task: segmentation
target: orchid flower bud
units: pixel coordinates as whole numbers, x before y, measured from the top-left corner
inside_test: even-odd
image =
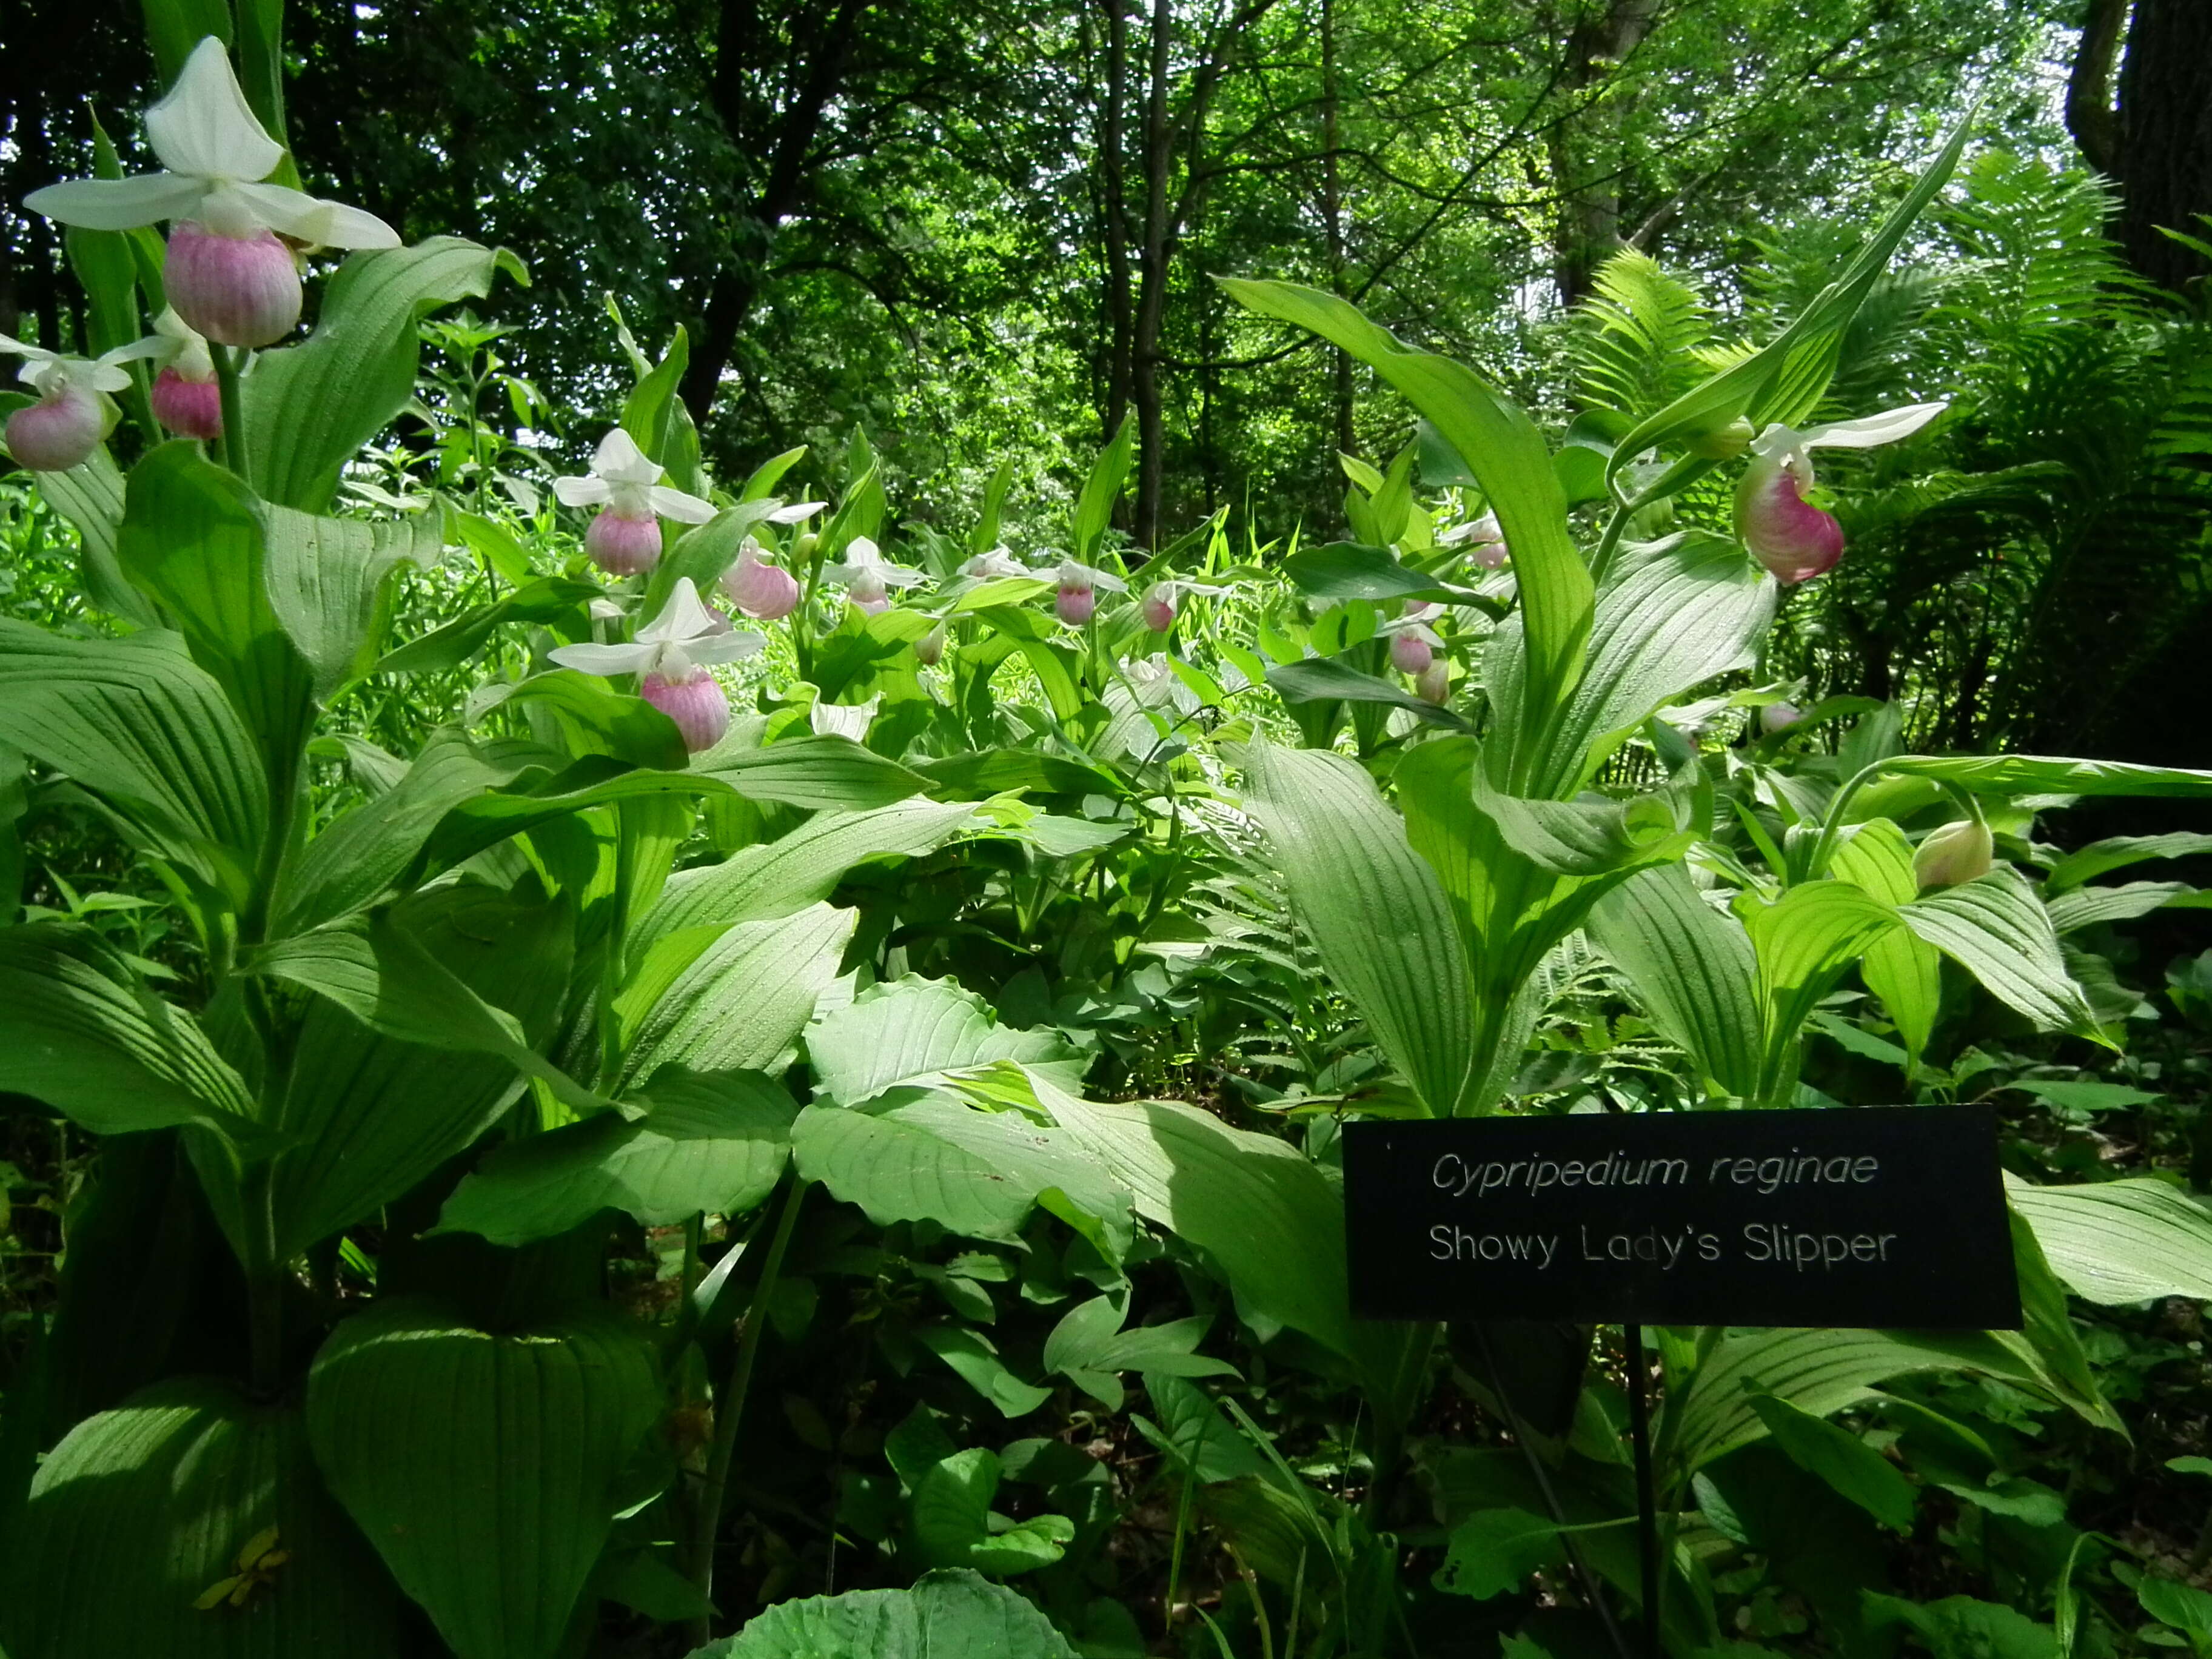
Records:
[[[1725,424],[1698,434],[1691,439],[1686,446],[1692,453],[1702,459],[1717,461],[1732,460],[1744,453],[1757,434],[1748,418],[1739,416]]]
[[[1426,641],[1411,631],[1395,635],[1390,640],[1389,654],[1394,666],[1401,672],[1418,677],[1431,667],[1434,657],[1434,647]]]
[[[722,586],[726,593],[743,614],[761,620],[777,620],[789,615],[799,605],[801,589],[792,573],[763,557],[758,545],[748,539],[733,566],[723,574]]]
[[[1417,696],[1432,704],[1442,705],[1448,696],[1450,681],[1449,660],[1437,658],[1415,676],[1415,691]]]
[[[689,678],[674,679],[662,674],[648,673],[641,678],[640,691],[644,699],[672,720],[683,738],[688,751],[696,753],[711,748],[726,734],[731,720],[731,708],[726,694],[708,670],[695,665]]]
[[[1486,512],[1479,519],[1448,528],[1436,538],[1439,545],[1449,546],[1467,543],[1469,560],[1480,568],[1493,570],[1503,567],[1510,553],[1495,512]]]
[[[1073,559],[1066,559],[1058,566],[1055,610],[1060,620],[1070,626],[1083,626],[1095,614],[1097,588],[1118,592],[1126,591],[1126,583],[1108,572]]]
[[[918,660],[925,666],[935,666],[940,662],[947,641],[947,630],[945,623],[940,623],[915,643],[915,648]]]
[[[1825,574],[1840,561],[1844,550],[1844,532],[1834,517],[1803,499],[1816,480],[1809,451],[1819,447],[1863,448],[1895,441],[1917,431],[1948,407],[1939,403],[1911,406],[1855,421],[1833,423],[1800,432],[1778,423],[1770,425],[1750,445],[1753,458],[1738,484],[1735,502],[1737,534],[1757,560],[1783,584],[1794,585]]]
[[[865,614],[876,615],[890,609],[890,588],[914,586],[929,580],[924,571],[885,561],[877,543],[868,537],[856,537],[848,544],[842,561],[824,567],[823,579],[843,586],[851,603]]]
[[[1002,546],[975,556],[968,560],[963,568],[963,575],[977,581],[1028,576],[1033,574],[1029,568]]]
[[[208,341],[183,321],[173,307],[167,307],[153,324],[161,349],[153,360],[160,365],[150,394],[152,412],[163,427],[183,436],[210,441],[222,434],[221,392]]]
[[[1803,718],[1802,711],[1789,702],[1777,702],[1762,706],[1758,715],[1763,732],[1769,735],[1778,733],[1800,723]]]
[[[1141,603],[1141,613],[1146,627],[1153,632],[1166,633],[1173,627],[1178,610],[1175,588],[1171,582],[1161,582],[1154,585],[1146,594]]]
[[[1976,817],[1948,823],[1930,832],[1922,842],[1914,856],[1914,875],[1921,888],[1951,886],[1971,882],[1988,873],[1994,865],[1993,837],[1986,823]]]

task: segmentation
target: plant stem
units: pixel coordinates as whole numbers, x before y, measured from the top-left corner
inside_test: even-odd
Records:
[[[737,1354],[727,1382],[714,1403],[714,1432],[694,1525],[692,1545],[693,1580],[702,1599],[711,1599],[715,1545],[733,1456],[735,1442],[764,1325],[768,1304],[778,1284],[782,1261],[810,1185],[795,1176],[789,1190],[740,1332]],[[706,1613],[691,1621],[694,1644],[702,1644],[711,1638]]]
[[[222,425],[221,457],[224,465],[251,488],[239,387],[239,370],[244,348],[234,349],[220,345],[210,345],[210,356],[216,372]]]

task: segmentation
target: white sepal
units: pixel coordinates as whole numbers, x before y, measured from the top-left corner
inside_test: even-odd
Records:
[[[276,167],[283,155],[283,148],[267,134],[248,106],[222,40],[208,35],[194,49],[170,92],[147,112],[144,122],[149,143],[166,169],[172,173],[243,181],[264,179]]]
[[[660,656],[660,647],[650,644],[611,645],[585,643],[557,647],[547,653],[551,660],[562,665],[595,676],[606,677],[647,672]]]

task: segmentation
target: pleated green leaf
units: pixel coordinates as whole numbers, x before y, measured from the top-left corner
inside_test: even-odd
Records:
[[[416,321],[439,305],[487,295],[498,270],[526,283],[526,273],[513,254],[452,237],[434,237],[410,246],[356,253],[349,257],[324,293],[318,325],[306,342],[260,354],[241,388],[243,436],[252,483],[264,500],[306,513],[319,513],[330,505],[343,465],[399,412],[413,395],[419,344]]]
[[[1914,934],[1961,963],[1989,992],[2042,1027],[2094,1036],[2096,1019],[2081,990],[2067,972],[2050,916],[2025,880],[2008,866],[2001,866],[1975,881],[1936,891],[1899,908],[1897,914]]]
[[[1742,925],[1714,909],[1699,896],[1686,868],[1679,864],[1640,872],[1596,902],[1585,926],[1594,945],[1628,976],[1642,1005],[1661,1033],[1692,1057],[1702,1074],[1726,1095],[1751,1097],[1759,1089],[1763,1032],[1754,953]]]
[[[818,999],[835,978],[857,913],[817,903],[781,919],[739,925],[720,934],[672,981],[638,1020],[623,1071],[626,1079],[647,1083],[660,1066],[680,1066],[699,1073],[773,1069],[805,1027]]]
[[[784,804],[805,809],[860,810],[884,805],[927,791],[929,780],[893,760],[887,759],[843,737],[820,736],[785,740],[760,747],[724,746],[697,758],[694,770],[720,781],[746,799]]]
[[[441,528],[436,512],[425,512],[395,521],[372,522],[318,516],[276,507],[264,507],[260,513],[266,550],[264,586],[277,619],[311,670],[314,696],[322,702],[373,669],[392,618],[392,574],[404,564],[430,569],[443,556]]]
[[[459,1659],[551,1659],[625,1494],[624,1470],[659,1417],[662,1403],[653,1352],[640,1329],[605,1308],[586,1307],[532,1330],[496,1335],[457,1323],[434,1304],[403,1297],[344,1322],[319,1352],[310,1375],[306,1413],[315,1457],[328,1483],[408,1595],[422,1606]]]
[[[158,842],[160,849],[243,905],[268,818],[268,791],[252,738],[216,680],[191,661],[178,635],[153,629],[118,640],[70,640],[52,635],[27,623],[0,617],[0,740],[59,770],[110,802]]]
[[[865,991],[853,1003],[826,1014],[808,1036],[808,1052],[817,1095],[848,1106],[865,1104],[896,1087],[929,1080],[945,1073],[1012,1060],[1066,1087],[1077,1087],[1089,1060],[1048,1029],[1024,1030],[997,1024],[988,1003],[952,983],[909,977]]]
[[[2212,853],[2212,833],[2171,832],[2156,836],[2115,837],[2097,841],[2063,857],[2052,866],[2044,884],[2046,898],[2063,893],[2115,869],[2141,861],[2196,857]]]
[[[966,1569],[928,1572],[909,1589],[870,1590],[781,1602],[753,1619],[738,1635],[695,1650],[690,1659],[951,1659],[951,1656],[1003,1656],[1003,1659],[1074,1659],[1073,1650],[1042,1613],[1017,1592]]]
[[[2201,799],[2212,796],[2212,772],[2088,759],[2015,755],[1946,757],[1903,756],[1881,762],[1882,771],[1955,784],[1973,792],[1998,794],[2055,793]]]
[[[193,1122],[240,1132],[252,1121],[254,1103],[244,1081],[218,1054],[191,1016],[145,988],[125,963],[88,927],[40,922],[0,930],[0,1090],[40,1099],[99,1133],[117,1133]]]
[[[2052,1272],[2076,1295],[2105,1305],[2128,1304],[2170,1295],[2212,1301],[2212,1214],[2170,1184],[2147,1177],[2059,1188],[2033,1186],[2008,1178],[2008,1200],[2033,1231]]]
[[[497,1244],[514,1245],[567,1232],[604,1209],[619,1210],[647,1225],[666,1225],[700,1212],[738,1215],[765,1200],[785,1169],[797,1104],[781,1087],[758,1073],[740,1072],[708,1075],[668,1068],[656,1075],[643,1118],[632,1122],[608,1115],[511,1142],[494,1152],[459,1185],[441,1212],[440,1230],[474,1232]]]
[[[1511,546],[1525,629],[1531,720],[1540,723],[1565,698],[1582,671],[1595,594],[1591,576],[1569,534],[1566,501],[1542,436],[1522,410],[1474,372],[1441,356],[1409,349],[1340,297],[1285,282],[1222,279],[1223,288],[1253,311],[1308,329],[1376,370],[1424,416],[1472,470]]]
[[[1911,1060],[1917,1064],[1931,1035],[1941,1008],[1941,956],[1936,948],[1904,927],[1883,932],[1867,945],[1860,968],[1868,988],[1881,999]],[[1832,862],[1833,873],[1889,904],[1910,903],[1918,892],[1911,845],[1893,821],[1878,817],[1855,828],[1838,845]]]
[[[1267,834],[1299,917],[1337,985],[1353,1001],[1382,1046],[1435,1115],[1449,1115],[1468,1073],[1472,1054],[1471,988],[1449,902],[1434,870],[1409,844],[1405,826],[1357,765],[1332,753],[1254,744],[1248,764],[1251,806]]]
[[[1869,945],[1898,925],[1898,911],[1851,883],[1822,879],[1791,888],[1773,903],[1758,903],[1746,926],[1758,959],[1759,992],[1765,1018],[1766,1048],[1760,1095],[1773,1094],[1787,1079],[1790,1056],[1808,1015]]]
[[[0,1557],[0,1639],[12,1654],[44,1659],[113,1659],[125,1655],[161,1655],[166,1659],[387,1659],[399,1650],[399,1595],[354,1525],[326,1492],[312,1460],[299,1408],[248,1405],[222,1382],[193,1377],[165,1382],[76,1425],[40,1465],[11,1549]],[[283,1553],[283,1561],[241,1575],[240,1556],[256,1544]]]

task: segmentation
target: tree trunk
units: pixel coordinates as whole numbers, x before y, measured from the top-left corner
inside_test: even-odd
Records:
[[[1321,13],[1322,135],[1323,149],[1323,215],[1333,289],[1340,296],[1348,297],[1339,131],[1340,96],[1336,56],[1334,0],[1322,0]],[[1354,428],[1354,377],[1351,356],[1340,348],[1332,348],[1336,443],[1340,453],[1356,453]]]
[[[1570,103],[1585,106],[1578,113],[1559,119],[1547,137],[1547,153],[1559,204],[1554,232],[1553,277],[1564,305],[1573,306],[1587,296],[1595,270],[1620,246],[1621,191],[1620,98],[1626,95],[1605,86],[1645,39],[1659,16],[1658,0],[1610,0],[1601,13],[1578,24],[1568,37],[1559,87]]]
[[[1139,544],[1149,550],[1157,544],[1164,480],[1164,427],[1159,357],[1168,283],[1168,250],[1174,228],[1170,221],[1168,185],[1174,155],[1168,109],[1174,15],[1171,0],[1154,0],[1143,159],[1146,189],[1142,275],[1132,351],[1133,389],[1139,425],[1138,491],[1133,533]]]
[[[1120,427],[1131,395],[1131,361],[1134,305],[1133,278],[1128,255],[1125,125],[1127,90],[1127,0],[1103,0],[1108,17],[1106,77],[1100,150],[1102,179],[1102,230],[1107,272],[1105,306],[1110,342],[1104,402],[1102,412],[1102,442],[1109,442]]]
[[[2150,280],[2178,292],[2189,279],[2206,275],[2203,258],[2162,233],[2168,228],[2203,238],[2207,228],[2197,216],[2212,211],[2212,0],[2135,0],[2125,61],[2121,71],[2118,118],[2124,199],[2119,238],[2131,264]]]

